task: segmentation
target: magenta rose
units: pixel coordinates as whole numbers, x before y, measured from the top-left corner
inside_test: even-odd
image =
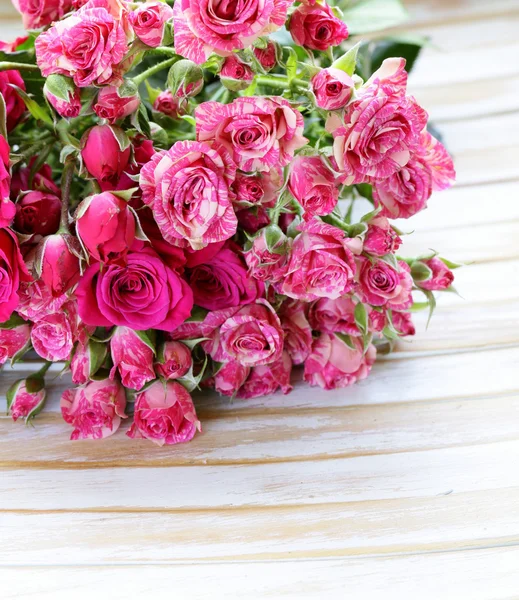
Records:
[[[81,154],[84,164],[90,175],[96,179],[100,184],[103,190],[108,189],[114,189],[118,181],[129,162],[131,150],[130,145],[122,150],[117,136],[123,136],[122,129],[107,125],[99,125],[93,127],[83,136]]]
[[[48,90],[46,83],[44,89],[44,93],[47,100],[58,114],[63,117],[69,119],[78,117],[82,107],[80,93],[77,88],[71,93],[69,93],[67,100],[56,96]]]
[[[0,365],[5,364],[7,360],[11,359],[19,352],[25,348],[28,347],[30,338],[30,328],[28,324],[22,324],[21,324],[11,328],[0,328]]]
[[[264,48],[254,47],[253,52],[259,62],[264,70],[268,72],[276,66],[277,62],[277,57],[276,44],[270,40],[266,41],[267,46]]]
[[[70,363],[71,376],[74,384],[81,385],[85,384],[94,376],[105,360],[107,353],[107,346],[105,343],[97,342],[91,339],[85,339],[77,343],[74,349]]]
[[[252,368],[246,381],[240,388],[237,395],[240,398],[249,399],[268,395],[272,394],[280,388],[283,394],[288,394],[292,389],[290,382],[292,363],[288,352],[284,351],[281,357],[271,364],[256,366]]]
[[[354,88],[354,81],[348,74],[341,70],[333,67],[329,67],[319,71],[313,78],[311,82],[313,91],[315,95],[317,106],[327,111],[336,110],[344,107],[349,101],[352,95]]]
[[[180,0],[174,4],[174,36],[176,52],[198,64],[203,64],[213,52],[221,56],[229,56],[233,51],[248,47],[259,37],[267,34],[284,25],[288,8],[292,2],[288,0],[268,0],[264,2],[253,0],[242,3],[214,3],[210,0]]]
[[[141,170],[140,181],[143,201],[152,209],[155,220],[165,240],[179,246],[189,245],[194,249],[200,249],[208,244],[225,240],[233,236],[236,231],[237,221],[232,205],[233,196],[229,189],[235,175],[235,167],[229,154],[222,148],[215,148],[204,142],[178,141],[167,151],[158,152]]]
[[[366,353],[364,353],[362,343],[358,338],[351,338],[355,349],[350,348],[347,344],[336,335],[328,333],[322,333],[319,337],[314,339],[311,353],[304,366],[304,380],[313,386],[319,386],[324,389],[329,390],[349,386],[367,377],[376,358],[376,350],[373,344],[369,346]]]
[[[28,421],[39,413],[42,409],[46,399],[46,391],[44,387],[44,380],[33,377],[16,381],[9,389],[7,393],[7,406],[12,418],[15,423],[19,418],[23,418]]]
[[[291,238],[287,238],[278,226],[274,225],[270,225],[262,229],[254,239],[251,247],[244,255],[250,274],[256,279],[262,281],[268,281],[272,283],[278,283],[284,276],[288,266],[288,261],[290,254]]]
[[[135,238],[136,223],[134,214],[129,208],[127,202],[109,192],[104,192],[89,197],[82,201],[76,212],[76,232],[86,250],[96,260],[106,263],[115,261],[125,257]]]
[[[293,243],[288,266],[285,276],[280,287],[282,293],[292,298],[309,301],[324,297],[334,299],[349,292],[353,288],[356,268],[352,252],[348,246],[351,241],[342,230],[315,218],[298,226],[301,232],[295,239]]]
[[[146,2],[138,6],[138,8],[129,14],[129,20],[135,34],[139,40],[148,46],[153,47],[159,47],[163,42],[165,33],[166,23],[173,19],[173,9],[163,2]]]
[[[99,118],[103,118],[113,124],[118,120],[122,119],[138,110],[140,103],[140,99],[138,94],[131,96],[120,97],[118,94],[118,87],[105,87],[100,90],[96,101],[92,108]]]
[[[4,97],[6,116],[6,121],[7,131],[9,132],[17,125],[26,109],[24,101],[12,85],[13,85],[25,91],[26,87],[19,71],[15,70],[0,71],[0,94]]]
[[[227,88],[233,91],[238,91],[246,89],[252,82],[254,78],[254,73],[248,65],[240,61],[236,55],[231,55],[225,59],[219,73],[222,84]]]
[[[368,180],[379,181],[392,176],[408,163],[413,152],[427,123],[427,113],[417,105],[414,99],[406,96],[407,74],[404,69],[405,65],[404,59],[386,59],[382,66],[358,92],[358,98],[347,106],[342,117],[333,116],[328,119],[327,128],[334,136],[333,153],[339,169],[344,173],[344,184],[364,183]]]
[[[134,420],[127,434],[130,438],[145,438],[160,446],[186,442],[193,438],[197,429],[201,431],[201,427],[190,394],[180,383],[173,381],[165,383],[157,380],[142,392],[137,395],[134,412]]]
[[[387,308],[398,310],[407,310],[412,304],[412,298],[411,294],[413,283],[409,267],[404,261],[398,261],[399,266],[398,270],[382,260],[372,261],[364,257],[359,257],[359,275],[360,293],[364,301],[373,306],[383,306]]]
[[[118,371],[124,387],[139,390],[147,383],[155,378],[155,374],[153,366],[154,356],[154,349],[148,338],[143,338],[135,331],[127,327],[117,327],[110,340],[110,351],[113,363],[113,366],[110,372],[110,379],[114,379]]]
[[[243,365],[236,361],[232,361],[223,364],[214,377],[214,386],[216,391],[221,394],[230,397],[235,396],[249,375],[251,368]]]
[[[78,87],[112,84],[122,79],[122,67],[119,65],[128,51],[128,46],[125,31],[121,22],[111,14],[109,3],[93,0],[65,19],[56,22],[38,37],[35,44],[37,62],[44,77],[54,74],[61,74],[72,78]]]
[[[301,113],[293,108],[287,100],[275,96],[270,98],[262,97],[239,97],[229,104],[222,104],[211,101],[200,104],[195,111],[197,139],[201,141],[215,142],[225,147],[231,155],[239,168],[245,171],[267,171],[273,168],[283,167],[290,163],[294,156],[294,152],[304,146],[308,140],[302,136],[304,124]]]
[[[242,257],[230,248],[224,248],[208,261],[189,270],[187,277],[192,290],[195,304],[209,310],[216,310],[238,306],[251,303],[264,294],[264,284],[248,275],[246,265]]]
[[[60,19],[71,9],[73,4],[72,0],[13,0],[14,6],[22,15],[24,29],[29,30],[39,29]]]
[[[16,208],[14,204],[10,199],[10,191],[11,179],[9,167],[10,149],[8,144],[4,137],[0,134],[0,227],[7,227],[11,224],[16,212]]]
[[[16,206],[16,213],[14,221],[14,227],[17,232],[27,235],[33,235],[48,236],[54,234],[58,230],[60,222],[61,202],[60,198],[51,193],[36,191],[29,191],[18,199]]]
[[[336,176],[327,166],[320,156],[297,156],[291,164],[288,189],[304,210],[304,218],[308,219],[316,215],[326,215],[331,213],[337,204],[339,193]]]
[[[303,364],[310,352],[312,344],[312,328],[309,323],[305,311],[305,304],[299,301],[289,300],[284,303],[281,308],[280,313],[281,324],[285,335],[284,346],[290,357],[292,362],[297,365]]]
[[[385,217],[381,216],[377,216],[368,223],[368,228],[364,238],[363,247],[364,252],[377,256],[383,256],[387,254],[394,254],[398,249],[402,243],[401,239]]]
[[[71,440],[84,439],[99,439],[107,437],[115,433],[120,426],[121,418],[125,418],[126,397],[124,389],[119,382],[108,379],[91,381],[84,386],[66,390],[63,394],[61,400],[61,410],[64,420],[75,428],[71,435]]]
[[[448,289],[451,285],[454,279],[454,274],[440,258],[435,256],[434,258],[420,261],[430,269],[432,273],[430,278],[424,281],[420,281],[418,284],[421,288],[432,291],[440,291]]]
[[[168,340],[161,347],[158,352],[157,360],[154,364],[157,375],[167,380],[173,380],[182,377],[187,374],[192,366],[193,362],[190,349],[184,344],[178,341]]]
[[[0,322],[4,322],[8,320],[13,312],[17,308],[19,301],[19,287],[22,282],[28,282],[32,280],[19,249],[17,238],[9,229],[0,229]]]
[[[350,335],[357,336],[361,333],[356,325],[354,312],[355,310],[355,304],[351,298],[346,296],[335,299],[322,298],[312,303],[308,311],[308,319],[313,329],[317,331],[331,333],[337,332]]]
[[[100,264],[96,263],[87,268],[76,291],[80,318],[88,325],[109,327],[113,325],[123,326],[138,330],[153,328],[170,332],[186,320],[190,315],[193,304],[192,293],[188,285],[176,272],[169,268],[151,248],[143,248],[129,253],[125,265],[111,264],[100,270]]]
[[[300,4],[291,16],[288,28],[296,44],[302,46],[315,50],[325,51],[329,48],[340,44],[348,38],[348,29],[345,23],[335,16],[330,6],[325,3],[321,4]]]
[[[405,336],[410,336],[415,335],[416,331],[415,327],[412,321],[412,317],[410,313],[406,312],[392,311],[391,318],[393,326],[400,335]]]
[[[80,249],[78,239],[69,234],[55,233],[57,234],[47,236],[40,242],[37,252],[37,261],[35,265],[35,270],[38,275],[55,297],[60,296],[77,284],[80,278],[80,264],[78,256],[80,255]]]

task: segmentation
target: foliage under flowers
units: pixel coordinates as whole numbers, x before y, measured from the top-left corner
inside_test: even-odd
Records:
[[[413,335],[412,310],[434,307],[434,291],[451,290],[455,265],[433,254],[407,259],[398,255],[402,235],[389,219],[409,217],[424,209],[432,192],[451,186],[455,172],[444,146],[427,131],[427,114],[406,91],[407,75],[403,58],[385,58],[373,73],[367,65],[377,60],[369,48],[347,43],[348,27],[339,10],[319,0],[232,3],[207,0],[176,0],[173,7],[163,2],[129,3],[124,0],[16,0],[30,35],[0,49],[0,362],[19,360],[31,348],[47,362],[38,373],[13,385],[7,397],[13,419],[31,418],[43,408],[46,396],[43,377],[52,362],[64,361],[77,387],[62,394],[63,419],[73,427],[72,439],[102,438],[115,433],[123,419],[134,417],[127,435],[167,445],[190,440],[200,427],[190,393],[199,387],[213,388],[225,396],[249,398],[291,390],[292,365],[302,365],[306,382],[328,389],[350,385],[368,376],[378,351],[388,350],[398,338]]]

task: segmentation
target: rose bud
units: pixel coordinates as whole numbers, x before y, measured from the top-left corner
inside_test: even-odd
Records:
[[[46,391],[44,385],[44,378],[40,376],[34,375],[25,379],[21,379],[15,382],[9,389],[6,394],[7,402],[7,408],[14,422],[21,418],[25,418],[26,422],[35,417],[43,408],[46,398]]]
[[[129,20],[135,34],[140,41],[151,47],[157,47],[165,44],[164,39],[166,31],[166,23],[171,20],[173,16],[173,9],[163,2],[147,2],[142,4],[134,11],[129,13]]]
[[[22,191],[39,191],[51,193],[56,196],[60,197],[61,193],[60,189],[54,182],[52,178],[52,167],[48,164],[43,164],[36,172],[31,173],[35,164],[38,159],[38,155],[34,155],[30,160],[27,167],[23,167],[17,170],[13,175],[11,183],[11,198],[15,201]],[[30,181],[32,174],[32,181]]]
[[[160,93],[153,103],[153,110],[161,113],[174,119],[178,119],[182,115],[186,114],[187,108],[185,101],[173,95],[170,91],[167,90]]]
[[[121,175],[128,165],[130,157],[130,145],[125,143],[127,139],[122,129],[107,125],[97,125],[88,130],[83,137],[81,143],[82,147],[81,154],[86,168],[90,175],[99,181],[102,187],[114,186]]]
[[[21,76],[19,71],[15,70],[0,71],[0,93],[3,97],[5,105],[5,113],[7,132],[10,132],[19,122],[26,109],[24,101],[13,86],[13,85],[25,91],[26,87],[24,81]]]
[[[20,299],[19,292],[20,284],[24,282],[28,282],[32,280],[19,249],[17,238],[10,229],[0,229],[0,323],[7,321],[17,307]]]
[[[71,435],[71,440],[84,439],[99,439],[107,437],[115,433],[118,429],[122,418],[127,418],[124,412],[126,404],[126,397],[124,389],[119,382],[108,379],[91,381],[84,386],[72,389],[65,390],[61,399],[61,410],[64,420],[73,426],[74,430]]]
[[[103,363],[107,355],[107,345],[90,339],[84,343],[78,342],[75,348],[71,360],[70,367],[73,384],[81,385],[85,384],[92,379]]]
[[[0,365],[3,365],[9,359],[13,359],[17,354],[22,353],[23,349],[28,349],[30,345],[30,326],[24,322],[19,317],[15,320],[20,323],[10,327],[8,323],[1,324],[0,331]]]
[[[386,217],[377,216],[368,223],[368,229],[364,237],[363,250],[368,253],[377,256],[383,256],[387,254],[393,254],[397,251],[401,244],[402,240],[391,226]]]
[[[304,380],[313,386],[318,386],[327,390],[345,387],[367,377],[376,358],[376,348],[371,344],[364,354],[363,345],[359,338],[350,338],[353,349],[336,334],[322,333],[319,337],[314,339],[311,353],[304,365]]]
[[[223,395],[233,397],[245,382],[251,371],[250,367],[242,365],[234,360],[223,364],[214,377],[214,387],[217,392]]]
[[[312,329],[307,319],[305,312],[305,304],[299,301],[287,300],[283,305],[280,311],[280,315],[281,325],[285,335],[284,348],[288,352],[292,362],[297,365],[303,364],[310,352],[312,344]]]
[[[43,88],[44,94],[47,100],[59,115],[65,118],[75,118],[79,116],[82,107],[79,90],[75,87],[72,80],[62,75],[52,74],[47,79]]]
[[[106,120],[113,124],[118,120],[122,119],[138,110],[140,103],[140,99],[136,88],[133,95],[120,97],[118,93],[119,88],[115,87],[105,87],[100,90],[96,101],[92,107],[97,116]]]
[[[9,166],[10,152],[9,146],[5,138],[0,133],[0,228],[8,227],[11,223],[15,215],[16,209],[15,205],[10,199],[10,191],[11,179]]]
[[[274,41],[268,40],[266,48],[262,48],[256,47],[253,50],[256,57],[263,68],[267,72],[271,70],[276,66],[277,62],[277,58],[276,45]]]
[[[410,336],[415,335],[416,331],[414,324],[413,325],[411,314],[407,312],[392,311],[391,315],[391,319],[393,324],[394,329],[398,332],[403,336]]]
[[[73,4],[73,0],[13,0],[14,7],[21,13],[23,21],[24,29],[29,30],[39,29],[61,19],[71,8]]]
[[[68,302],[62,306],[58,312],[52,313],[39,318],[33,325],[31,332],[31,339],[33,347],[37,354],[46,360],[54,362],[69,360],[77,334],[77,312],[72,302]]]
[[[290,192],[301,205],[305,212],[303,218],[307,219],[317,215],[327,215],[331,213],[337,204],[339,193],[336,176],[326,165],[320,156],[297,156],[292,163],[291,167],[288,187]]]
[[[165,383],[157,380],[146,389],[137,395],[134,410],[134,421],[127,434],[131,438],[147,438],[159,446],[187,442],[193,438],[196,430],[201,430],[200,424],[190,394],[180,383],[173,381]]]
[[[157,357],[157,361],[155,364],[155,368],[157,375],[167,380],[173,380],[184,376],[190,369],[193,363],[190,349],[184,344],[178,341],[174,341],[170,340],[165,342],[159,349]]]
[[[254,78],[254,74],[250,67],[239,60],[234,54],[226,58],[220,71],[219,74],[221,82],[226,88],[232,91],[238,91],[246,89],[252,82]]]
[[[14,229],[19,233],[30,235],[35,235],[48,236],[55,233],[59,228],[60,223],[61,199],[52,193],[36,191],[29,191],[21,196],[16,205],[16,213],[14,221]]]
[[[130,209],[127,203],[122,199],[109,192],[104,192],[89,197],[82,201],[78,207],[75,215],[76,221],[76,232],[86,250],[95,259],[102,262],[109,263],[124,257],[133,243],[135,236],[136,225],[134,213]]]
[[[137,332],[127,327],[117,327],[113,335],[110,340],[110,349],[112,360],[114,365],[110,372],[110,378],[114,379],[117,371],[118,371],[124,387],[139,390],[147,383],[155,378],[155,374],[153,366],[155,351],[153,343],[145,332],[141,331]]]
[[[249,234],[254,234],[264,227],[270,224],[270,219],[267,211],[261,204],[250,208],[239,210],[235,213],[240,227],[245,230]]]
[[[451,285],[454,279],[454,274],[441,259],[436,256],[430,259],[419,261],[431,271],[430,277],[425,280],[417,280],[415,277],[415,282],[423,289],[431,291],[440,291],[448,289]],[[413,271],[414,269],[414,264],[411,269],[411,273],[414,277]]]
[[[200,93],[204,85],[204,80],[202,68],[194,62],[186,59],[182,59],[174,64],[171,68],[168,75],[167,84],[168,88],[174,96],[182,99],[188,97],[193,97]]]
[[[317,106],[327,111],[337,110],[345,106],[350,99],[355,85],[353,80],[348,74],[341,70],[333,67],[329,67],[320,71],[313,78],[311,82],[313,91],[315,95]]]
[[[286,270],[291,240],[285,236],[285,235],[277,225],[270,225],[260,230],[258,235],[254,238],[252,246],[244,255],[250,274],[255,278],[261,281],[268,280],[273,283],[281,280]]]
[[[249,399],[268,395],[274,393],[279,387],[284,395],[288,394],[292,389],[290,382],[292,363],[288,352],[284,351],[281,357],[273,363],[266,365],[257,366],[252,368],[249,376],[243,385],[239,390],[237,396],[240,398]]]
[[[288,28],[296,44],[308,48],[315,50],[325,51],[330,47],[339,45],[348,38],[348,30],[346,24],[341,20],[335,16],[330,6],[325,3],[321,4],[301,4],[293,13],[290,19]]]
[[[79,242],[75,237],[69,234],[59,233],[45,237],[40,243],[37,250],[37,258],[34,265],[35,273],[37,277],[42,279],[54,297],[60,296],[77,284],[80,278],[80,264],[79,260],[80,252]]]

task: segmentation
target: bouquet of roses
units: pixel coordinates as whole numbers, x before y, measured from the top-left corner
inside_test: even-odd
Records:
[[[406,91],[405,59],[389,57],[370,73],[365,48],[346,42],[349,31],[338,10],[322,0],[250,0],[238,3],[208,0],[133,3],[123,0],[15,0],[30,34],[0,49],[0,361],[18,361],[31,349],[46,362],[37,373],[15,383],[7,394],[12,419],[35,417],[45,404],[45,373],[53,362],[64,362],[76,387],[65,391],[60,402],[63,417],[73,428],[72,439],[103,438],[116,432],[122,419],[134,418],[126,435],[168,444],[190,440],[200,426],[190,394],[197,388],[213,388],[224,396],[246,398],[290,391],[292,366],[301,364],[306,383],[328,389],[348,386],[368,376],[378,351],[390,349],[396,339],[414,334],[411,311],[434,306],[434,291],[451,289],[453,264],[433,253],[412,259],[398,256],[402,233],[389,220],[409,217],[425,208],[432,191],[449,187],[454,181],[453,163],[441,143],[427,131],[427,114]]]

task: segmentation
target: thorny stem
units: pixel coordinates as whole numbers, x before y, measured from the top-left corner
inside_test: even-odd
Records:
[[[13,70],[29,70],[33,71],[35,70],[39,70],[39,66],[27,63],[20,63],[14,62],[2,61],[0,64],[0,71]]]
[[[176,56],[173,58],[171,58],[158,63],[147,69],[134,77],[133,80],[137,86],[144,82],[147,78],[162,70],[167,68],[171,66],[181,58]]]

